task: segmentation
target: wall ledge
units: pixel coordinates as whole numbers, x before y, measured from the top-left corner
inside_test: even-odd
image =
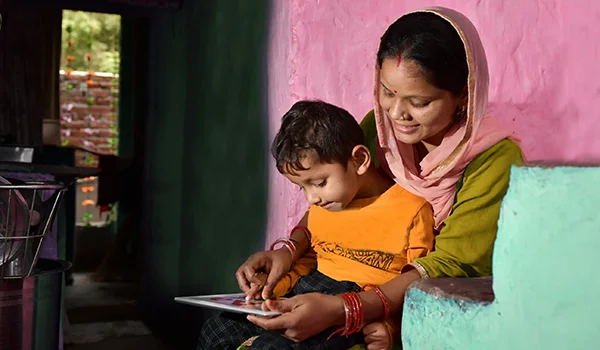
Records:
[[[407,302],[410,298],[410,290],[419,290],[434,297],[439,298],[457,301],[466,301],[484,304],[488,304],[493,302],[495,297],[492,287],[492,277],[485,277],[481,278],[431,278],[423,279],[413,282],[410,286],[407,295]]]

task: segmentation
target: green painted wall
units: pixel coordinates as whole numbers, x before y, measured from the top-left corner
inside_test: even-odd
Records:
[[[262,247],[266,218],[267,146],[266,133],[266,50],[269,9],[268,0],[220,0],[216,1],[185,1],[181,11],[156,14],[149,18],[148,101],[144,180],[144,208],[142,228],[143,271],[141,304],[145,319],[154,331],[163,335],[196,340],[206,310],[173,303],[174,296],[239,291],[233,272],[253,252]]]
[[[409,291],[403,318],[403,341],[405,350],[449,349],[474,350],[536,349],[557,350],[600,349],[599,327],[600,304],[598,300],[600,255],[596,252],[600,243],[598,205],[600,201],[600,189],[597,185],[600,178],[600,168],[569,168],[565,167],[549,169],[521,167],[512,169],[510,187],[502,207],[494,253],[494,289],[496,300],[488,306],[440,299],[416,290]]]

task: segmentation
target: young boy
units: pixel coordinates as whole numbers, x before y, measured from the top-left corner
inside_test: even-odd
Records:
[[[278,170],[301,190],[310,204],[306,234],[295,232],[291,241],[283,241],[283,245],[292,244],[289,257],[293,268],[278,284],[273,292],[276,296],[300,294],[311,292],[334,294],[359,291],[367,284],[380,285],[398,276],[402,267],[416,258],[426,255],[433,247],[433,218],[431,206],[423,199],[406,191],[373,167],[369,150],[364,144],[363,132],[356,120],[345,110],[321,101],[299,101],[283,117],[281,127],[273,143],[272,151]],[[211,318],[203,328],[203,337],[207,347],[224,348],[224,342],[216,343],[219,339],[227,338],[239,344],[230,333],[233,328],[238,333],[259,335],[253,342],[251,349],[285,348],[294,343],[278,334],[268,332],[248,323],[243,324],[244,331],[254,327],[251,332],[240,332],[242,321],[225,320],[222,315],[219,320]],[[333,332],[329,330],[301,343],[308,348],[348,348],[363,341],[361,334],[328,337]],[[377,339],[385,345],[391,345],[386,325],[382,322],[370,326],[371,339]],[[399,324],[393,320],[386,320],[393,335],[397,335]],[[315,253],[317,270],[313,271],[315,264]]]

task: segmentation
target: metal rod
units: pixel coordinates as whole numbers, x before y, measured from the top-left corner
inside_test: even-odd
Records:
[[[0,184],[0,189],[22,189],[35,190],[33,189],[42,190],[57,190],[64,189],[64,185],[59,183],[55,184],[47,183],[32,183],[28,184],[20,184],[16,185],[10,184]]]
[[[15,240],[31,238],[39,238],[43,236],[42,234],[37,234],[39,235],[23,236],[6,237],[2,237],[0,240],[0,241],[5,240]]]
[[[8,194],[8,199],[6,216],[5,231],[4,237],[7,238],[11,235],[9,226],[10,222],[10,214],[12,194],[13,189],[9,189]],[[10,257],[10,253],[12,250],[12,243],[4,239],[4,246],[5,248],[3,252],[3,257],[2,266],[6,266]],[[4,267],[2,270],[4,271]]]
[[[41,247],[44,241],[48,229],[51,222],[53,222],[55,212],[66,189],[63,187],[55,193],[56,197],[54,200],[52,207],[48,216],[42,232],[42,236],[36,250],[33,260],[35,262],[37,261]],[[31,275],[35,264],[32,264],[27,275],[27,276]]]

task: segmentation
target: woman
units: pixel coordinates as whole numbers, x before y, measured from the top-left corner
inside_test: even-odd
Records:
[[[373,139],[372,150],[376,149],[381,166],[404,188],[428,200],[433,205],[436,227],[439,232],[435,242],[435,251],[405,267],[401,275],[380,287],[388,303],[390,313],[401,313],[405,293],[409,285],[417,279],[442,276],[471,277],[491,275],[491,259],[501,201],[507,191],[510,167],[523,161],[515,135],[486,114],[488,87],[488,73],[485,53],[476,30],[470,21],[460,13],[445,8],[431,8],[406,14],[390,26],[381,39],[375,70],[375,93],[374,110],[366,116],[362,123],[366,136]],[[347,322],[343,298],[315,293],[309,293],[278,302],[267,302],[270,309],[285,312],[282,316],[271,319],[248,317],[251,322],[266,329],[277,331],[296,341],[301,341],[329,328],[342,326]],[[288,271],[279,258],[286,251],[271,251],[254,254],[236,273],[241,289],[249,295],[262,291],[262,297],[270,297],[275,282]],[[384,306],[377,293],[371,290],[360,293],[365,321],[374,322],[384,315]],[[268,273],[266,285],[253,284],[257,272]],[[366,343],[374,342],[368,325],[364,330]]]

